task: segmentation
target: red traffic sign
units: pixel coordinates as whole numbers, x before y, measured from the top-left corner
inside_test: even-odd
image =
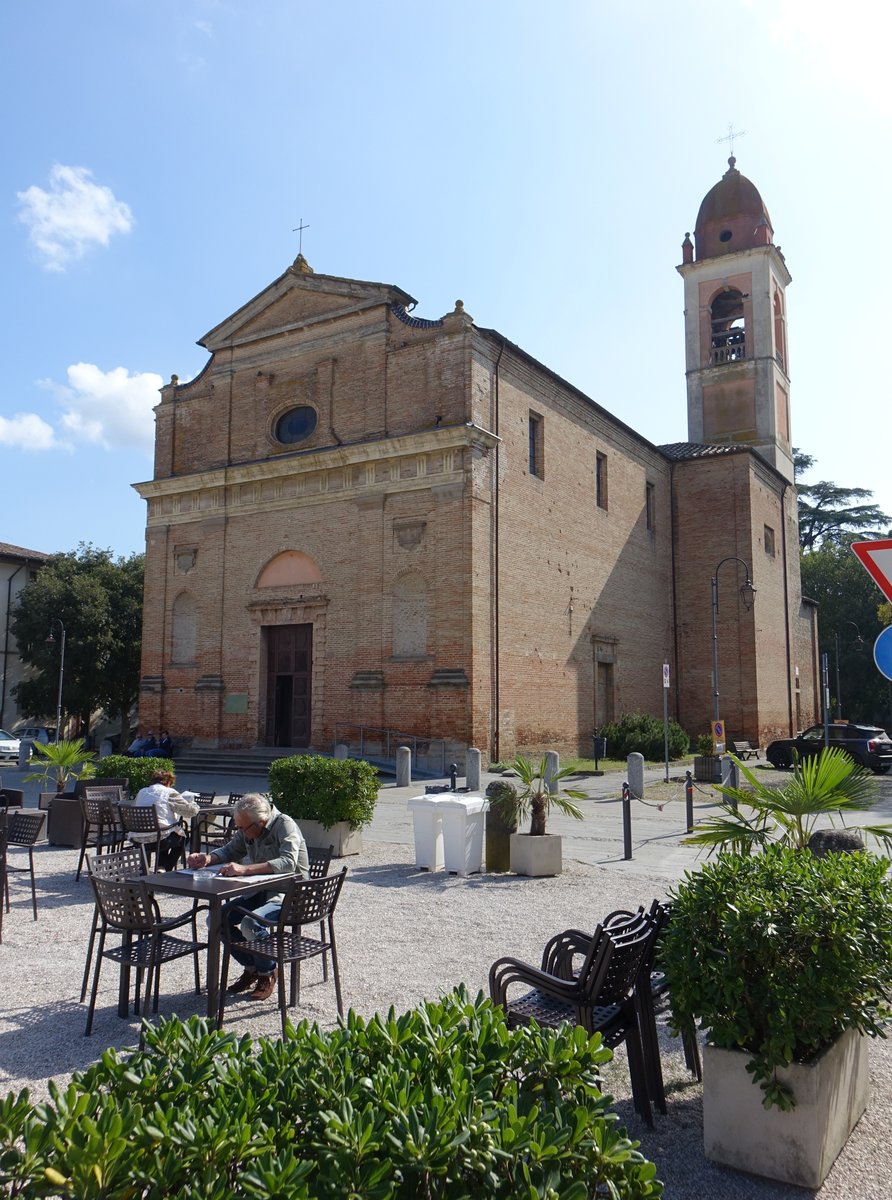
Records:
[[[853,543],[851,548],[887,599],[892,603],[892,539],[881,539],[881,540]]]

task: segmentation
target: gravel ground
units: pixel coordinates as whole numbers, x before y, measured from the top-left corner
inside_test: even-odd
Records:
[[[666,881],[648,875],[568,861],[561,877],[537,880],[490,874],[465,879],[416,871],[409,846],[377,841],[351,860],[336,919],[344,1003],[367,1015],[394,1006],[398,1012],[464,982],[472,992],[485,987],[490,962],[507,953],[535,962],[547,937],[564,927],[592,927],[600,915],[619,907],[635,907],[665,893]],[[28,1087],[34,1098],[46,1097],[50,1078],[62,1081],[97,1058],[104,1048],[134,1045],[138,1025],[117,1018],[115,964],[105,963],[92,1038],[83,1037],[86,1009],[78,1000],[92,905],[86,878],[75,884],[76,852],[42,845],[36,852],[40,920],[32,922],[27,876],[12,877],[12,911],[4,917],[0,964],[0,1092]],[[657,1166],[669,1200],[714,1198],[776,1200],[813,1194],[823,1200],[888,1200],[892,1195],[892,1162],[887,1129],[892,1101],[892,1041],[871,1042],[872,1100],[820,1192],[814,1193],[752,1177],[707,1162],[702,1152],[701,1089],[685,1071],[679,1043],[660,1029],[670,1113],[648,1130],[633,1112],[624,1050],[619,1050],[604,1079],[623,1122]],[[185,1016],[203,1012],[203,1000],[192,991],[190,961],[169,963],[162,971],[161,1012]],[[312,963],[305,969],[301,1014],[329,1028],[337,1021],[333,989]],[[240,1032],[277,1036],[280,1022],[274,1004],[239,1000],[228,1009],[228,1026]],[[183,907],[177,898],[162,898],[162,908],[171,913]]]

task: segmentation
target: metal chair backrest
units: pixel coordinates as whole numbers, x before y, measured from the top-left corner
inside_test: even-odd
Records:
[[[347,871],[345,866],[338,874],[317,879],[295,880],[287,885],[279,919],[280,926],[300,925],[306,923],[323,920],[333,915]]]
[[[216,791],[211,791],[209,792],[203,792],[195,793],[194,796],[195,802],[201,807],[206,807],[214,803],[216,796]]]
[[[160,833],[160,828],[156,809],[153,805],[121,805],[118,810],[123,828],[126,833]]]
[[[126,932],[145,932],[151,930],[155,924],[156,918],[150,890],[144,883],[137,881],[121,881],[104,879],[96,875],[89,876],[100,913],[109,927]]]
[[[86,861],[90,876],[115,881],[134,879],[147,874],[147,863],[144,849],[141,844],[126,847],[120,851],[94,856],[87,856]]]
[[[84,793],[81,797],[81,806],[85,822],[88,827],[93,826],[110,828],[115,826],[117,822],[116,811],[110,798],[104,794],[95,797],[88,793]]]
[[[245,795],[245,793],[230,792],[227,804],[234,804],[243,799]]]
[[[309,875],[310,879],[327,876],[334,849],[333,844],[327,848],[315,847],[307,847],[309,862]]]
[[[613,944],[613,951],[605,975],[596,991],[591,991],[591,1002],[600,1006],[624,1003],[632,994],[645,956],[650,949],[656,928],[654,922],[648,922],[632,935],[616,937],[611,931],[603,931]]]
[[[42,811],[20,811],[9,815],[7,836],[9,845],[32,846],[39,840],[46,818],[46,813]]]
[[[113,804],[120,804],[124,798],[123,790],[120,786],[114,785],[99,785],[86,787],[82,790],[82,796],[85,800],[102,801]]]

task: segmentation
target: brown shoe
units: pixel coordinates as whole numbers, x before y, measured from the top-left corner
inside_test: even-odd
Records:
[[[274,969],[273,973],[269,975],[258,975],[256,981],[256,985],[254,989],[250,994],[248,998],[253,1001],[260,1001],[268,999],[275,990],[277,982],[277,969]]]
[[[254,988],[258,980],[258,974],[256,970],[252,968],[246,968],[240,977],[227,987],[227,994],[238,994],[247,990]]]

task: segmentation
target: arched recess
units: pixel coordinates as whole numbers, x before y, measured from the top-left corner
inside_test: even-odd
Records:
[[[194,598],[189,592],[181,592],[174,600],[171,616],[171,641],[170,660],[172,664],[190,665],[195,664],[197,639],[197,610]]]
[[[305,553],[295,550],[288,550],[275,555],[262,569],[255,584],[256,588],[289,586],[305,584],[321,583],[323,578],[321,572],[313,559]]]
[[[394,658],[415,658],[427,656],[428,618],[428,591],[426,581],[420,572],[412,571],[400,576],[394,585],[392,601],[392,653]]]
[[[729,288],[719,291],[712,301],[710,308],[711,332],[710,365],[717,365],[747,358],[746,339],[746,325],[744,307],[744,296],[738,289]]]

